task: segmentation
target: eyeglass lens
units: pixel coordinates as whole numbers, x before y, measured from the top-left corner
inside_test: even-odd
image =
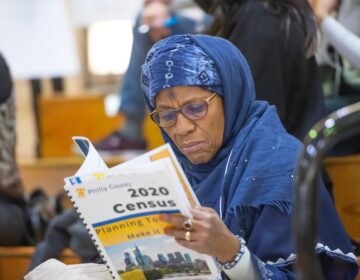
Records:
[[[181,108],[176,110],[166,110],[158,112],[153,115],[154,120],[162,127],[168,127],[173,125],[176,123],[177,115],[180,112],[188,119],[194,120],[199,119],[205,116],[207,112],[208,107],[208,103],[205,101],[196,101],[185,105]]]

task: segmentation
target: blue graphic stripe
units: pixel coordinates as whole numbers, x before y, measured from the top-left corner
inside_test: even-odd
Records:
[[[94,223],[93,226],[94,228],[110,224],[115,223],[120,221],[134,218],[138,217],[142,217],[159,214],[163,213],[170,214],[177,214],[181,212],[178,210],[162,210],[160,211],[155,211],[143,213],[133,214],[134,215],[129,215],[122,217],[112,219],[104,221],[98,223]]]

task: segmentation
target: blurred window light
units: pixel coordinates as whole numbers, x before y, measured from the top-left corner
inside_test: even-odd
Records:
[[[121,99],[118,93],[112,93],[105,96],[104,102],[105,114],[109,117],[114,117],[119,114],[119,109],[121,101]]]
[[[124,20],[115,20],[113,21],[104,21],[93,24],[89,27],[88,38],[88,60],[90,73],[94,75],[122,75],[126,70],[129,63],[133,39],[132,30],[133,22]]]

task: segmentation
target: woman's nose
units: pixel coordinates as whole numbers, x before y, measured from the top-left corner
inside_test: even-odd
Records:
[[[191,120],[187,119],[181,112],[177,114],[177,118],[176,122],[174,126],[175,130],[174,132],[179,135],[186,135],[191,132],[195,130],[196,124],[193,120]]]

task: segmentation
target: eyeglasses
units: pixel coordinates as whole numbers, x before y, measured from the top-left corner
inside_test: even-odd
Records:
[[[198,100],[187,103],[180,108],[176,109],[169,109],[158,111],[156,109],[151,113],[151,117],[154,122],[160,127],[165,128],[175,125],[177,120],[177,116],[179,112],[186,118],[190,120],[197,120],[203,118],[207,113],[208,109],[208,105],[211,101],[218,93],[214,93],[206,99],[202,100]]]

